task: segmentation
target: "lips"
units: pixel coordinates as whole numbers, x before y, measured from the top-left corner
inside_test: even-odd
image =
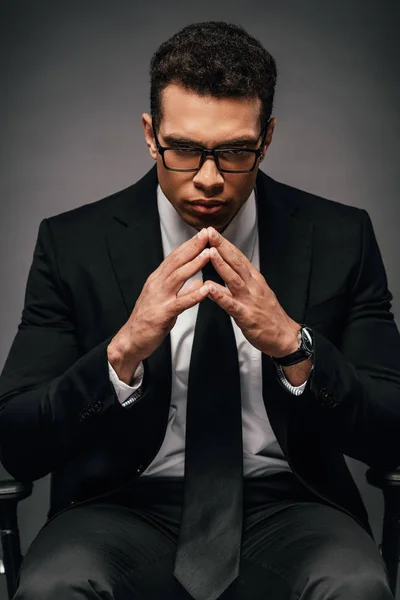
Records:
[[[227,205],[227,201],[215,199],[210,199],[198,198],[200,199],[188,200],[186,202],[192,211],[202,214],[202,215],[213,214],[223,210],[223,207]]]
[[[220,206],[226,203],[225,201],[211,200],[204,200],[200,199],[202,200],[196,200],[190,201],[190,204],[194,205],[198,205],[208,207]]]
[[[225,203],[221,202],[210,201],[208,202],[190,202],[190,206],[193,211],[203,214],[203,215],[208,214],[213,214],[221,210]]]

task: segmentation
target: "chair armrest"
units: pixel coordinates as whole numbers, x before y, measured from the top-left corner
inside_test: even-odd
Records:
[[[369,468],[367,471],[366,476],[368,483],[383,490],[387,486],[396,486],[400,485],[400,465],[398,468],[388,471],[379,470],[375,468]]]
[[[17,502],[31,495],[33,486],[32,482],[22,482],[14,480],[4,480],[0,482],[0,501],[9,500],[16,500]]]
[[[389,471],[380,471],[374,468],[368,469],[366,475],[367,481],[372,485],[381,489],[384,497],[385,512],[382,533],[382,538],[381,551],[387,567],[389,583],[394,596],[396,587],[400,554],[400,467]]]
[[[18,573],[22,560],[18,524],[17,509],[17,505],[19,501],[31,495],[33,484],[29,482],[22,482],[14,480],[4,480],[0,482],[0,531],[3,554],[3,566],[6,577],[8,597],[13,598],[16,590]]]

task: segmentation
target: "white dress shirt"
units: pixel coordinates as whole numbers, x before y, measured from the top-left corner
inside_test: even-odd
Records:
[[[258,477],[284,470],[291,471],[271,427],[262,397],[262,377],[261,352],[249,343],[233,319],[231,319],[237,346],[240,372],[242,412],[244,476]],[[174,477],[184,477],[185,443],[185,424],[189,366],[198,309],[198,304],[178,315],[175,327],[170,331],[172,367],[172,379],[171,400],[167,427],[164,440],[156,456],[141,476]],[[243,252],[255,267],[259,270],[259,250],[255,188],[248,199],[222,234]],[[158,186],[157,194],[164,258],[179,246],[192,237],[197,231],[183,220]],[[144,370],[141,362],[130,385],[120,381],[114,369],[109,363],[110,378],[120,402],[131,405],[140,398]],[[302,394],[307,382],[293,389],[293,394]],[[185,283],[186,286],[194,279],[203,279],[200,271]]]

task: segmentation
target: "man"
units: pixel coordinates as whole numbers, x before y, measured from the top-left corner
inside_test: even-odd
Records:
[[[52,492],[49,519],[29,549],[21,569],[17,599],[89,598],[214,599],[390,600],[383,561],[372,538],[364,506],[344,460],[343,453],[375,466],[393,467],[400,463],[400,336],[390,311],[392,298],[369,216],[365,211],[319,198],[276,182],[257,169],[272,141],[275,122],[271,115],[276,75],[275,61],[259,42],[239,27],[218,21],[187,26],[160,47],[151,61],[151,114],[142,115],[145,140],[156,165],[136,184],[110,197],[42,221],[29,277],[22,320],[1,377],[0,446],[3,464],[14,477],[31,481],[52,472]]]

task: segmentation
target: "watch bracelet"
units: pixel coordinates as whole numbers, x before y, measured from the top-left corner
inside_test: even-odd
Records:
[[[292,394],[297,396],[302,395],[303,391],[298,389],[287,381],[287,378],[286,378],[282,368],[278,363],[274,362],[279,383],[287,390],[292,393]]]

